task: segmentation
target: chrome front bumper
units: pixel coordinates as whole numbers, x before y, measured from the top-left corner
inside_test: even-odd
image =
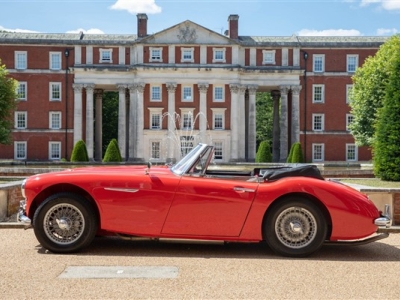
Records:
[[[385,206],[385,210],[380,217],[374,220],[374,224],[378,226],[378,227],[382,227],[387,228],[391,227],[392,223],[391,215],[390,211],[390,205],[386,204]]]
[[[17,216],[17,221],[25,225],[25,229],[27,229],[31,227],[32,225],[31,219],[27,217],[25,213],[26,213],[26,200],[22,200],[21,202],[20,200],[20,205]]]

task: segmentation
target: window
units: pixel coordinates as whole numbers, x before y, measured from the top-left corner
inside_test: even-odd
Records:
[[[346,144],[346,161],[357,161],[358,159],[358,147],[354,144]]]
[[[27,142],[14,142],[14,159],[19,159],[17,160],[26,159],[27,157],[26,149],[27,147]]]
[[[181,153],[182,157],[186,155],[188,153],[193,149],[194,137],[192,136],[182,136],[180,137],[181,147]]]
[[[26,129],[27,125],[27,112],[23,111],[25,112],[19,111],[17,111],[13,114],[15,114],[15,125],[14,125],[16,129]]]
[[[186,129],[191,130],[193,125],[193,116],[191,112],[185,112],[187,113],[183,113],[182,120],[182,125],[181,123],[182,128],[180,129]]]
[[[100,63],[112,63],[112,49],[100,49]]]
[[[150,57],[149,61],[152,62],[162,62],[162,48],[156,48],[150,47]]]
[[[323,131],[324,129],[324,114],[314,114],[312,115],[313,125],[313,130],[316,131]]]
[[[18,82],[18,85],[16,93],[17,93],[18,100],[26,101],[27,99],[27,82]]]
[[[194,48],[181,48],[181,62],[194,62]]]
[[[52,160],[57,160],[61,159],[61,142],[49,142],[49,159]]]
[[[214,145],[215,149],[214,154],[214,159],[217,160],[223,160],[223,142],[219,141],[214,141]]]
[[[224,102],[224,91],[223,87],[221,87],[215,86],[214,89],[214,94],[213,92],[214,96],[213,101],[216,102]]]
[[[155,141],[151,142],[151,152],[150,150],[151,155],[151,159],[160,159],[161,157],[161,143],[158,141]]]
[[[50,82],[50,101],[61,101],[61,83]]]
[[[27,69],[27,52],[25,51],[16,51],[15,54],[15,68],[19,70]]]
[[[324,159],[324,144],[312,144],[312,160],[315,161],[323,161]]]
[[[275,50],[263,50],[263,64],[275,64]]]
[[[50,52],[50,63],[49,61],[50,69],[53,70],[60,70],[61,68],[61,52]]]
[[[159,86],[152,86],[151,89],[151,101],[160,102],[161,100],[161,87]]]
[[[347,72],[355,72],[357,67],[358,67],[358,55],[347,55]]]
[[[61,127],[61,112],[49,112],[49,128],[52,129],[60,129]]]
[[[313,72],[324,72],[324,55],[313,55]]]
[[[313,103],[323,103],[324,101],[324,85],[313,85]]]
[[[354,116],[351,114],[346,114],[346,130],[349,131],[350,131],[349,126],[353,121],[354,120]]]
[[[182,89],[182,101],[191,102],[193,101],[192,94],[192,87],[188,86],[184,86]]]
[[[225,62],[225,53],[226,49],[224,48],[213,48],[213,62]]]
[[[216,130],[224,130],[225,118],[225,112],[226,108],[212,108],[213,116],[213,129]]]
[[[346,103],[350,103],[350,99],[353,86],[352,84],[348,84],[347,86],[346,84]]]

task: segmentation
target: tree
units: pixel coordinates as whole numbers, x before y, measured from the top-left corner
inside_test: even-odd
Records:
[[[103,162],[120,162],[122,161],[122,157],[119,149],[117,140],[116,139],[112,139],[109,144],[106,150],[104,157]]]
[[[105,92],[103,95],[102,122],[103,122],[102,126],[103,138],[103,146],[102,153],[105,153],[110,142],[114,138],[118,135],[118,114],[119,96],[117,92]]]
[[[71,157],[71,162],[88,162],[89,160],[88,154],[85,142],[83,140],[79,140],[75,145],[72,152]]]
[[[13,127],[14,123],[13,113],[16,108],[17,103],[16,100],[18,96],[16,92],[18,84],[16,80],[10,77],[6,69],[5,65],[1,65],[1,58],[0,61],[0,144],[11,144],[11,131]]]
[[[257,149],[263,141],[267,141],[270,145],[272,142],[272,138],[273,116],[272,118],[273,110],[273,101],[270,93],[257,93],[256,96],[256,135]]]
[[[382,107],[378,110],[374,143],[373,150],[374,172],[375,176],[379,177],[383,180],[394,181],[400,181],[400,96],[400,55],[391,59],[392,66],[389,75],[385,91],[385,95]]]
[[[358,67],[353,77],[353,86],[350,95],[350,100],[351,112],[353,116],[353,120],[349,127],[358,146],[372,146],[374,141],[376,124],[377,112],[382,106],[383,99],[387,88],[389,76],[393,59],[400,56],[400,35],[395,35],[383,44],[378,51],[375,56],[366,59],[362,67]],[[399,80],[400,74],[397,74]]]
[[[260,145],[256,154],[256,162],[271,162],[272,160],[272,156],[270,147],[270,143],[266,141],[262,141],[260,144]]]

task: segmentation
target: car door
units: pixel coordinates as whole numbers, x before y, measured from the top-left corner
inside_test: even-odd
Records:
[[[243,178],[238,177],[224,178],[219,178],[201,177],[190,175],[183,175],[179,184],[166,220],[162,233],[167,234],[197,236],[227,236],[232,237],[239,236],[256,193],[259,184],[255,182],[248,182]]]

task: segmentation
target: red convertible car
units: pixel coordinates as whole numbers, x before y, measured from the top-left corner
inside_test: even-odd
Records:
[[[55,253],[76,252],[89,245],[96,236],[115,234],[125,238],[147,238],[157,240],[185,239],[232,242],[266,242],[271,249],[280,255],[298,257],[308,256],[319,249],[324,243],[362,244],[387,237],[386,233],[378,233],[378,227],[391,227],[390,208],[381,213],[365,195],[343,184],[324,179],[317,168],[311,165],[276,168],[254,168],[252,172],[218,170],[211,164],[214,154],[214,146],[200,144],[173,166],[114,166],[74,168],[59,172],[35,175],[28,178],[22,183],[22,192],[25,199],[21,203],[18,219],[28,227],[33,227],[36,237],[43,247]]]

